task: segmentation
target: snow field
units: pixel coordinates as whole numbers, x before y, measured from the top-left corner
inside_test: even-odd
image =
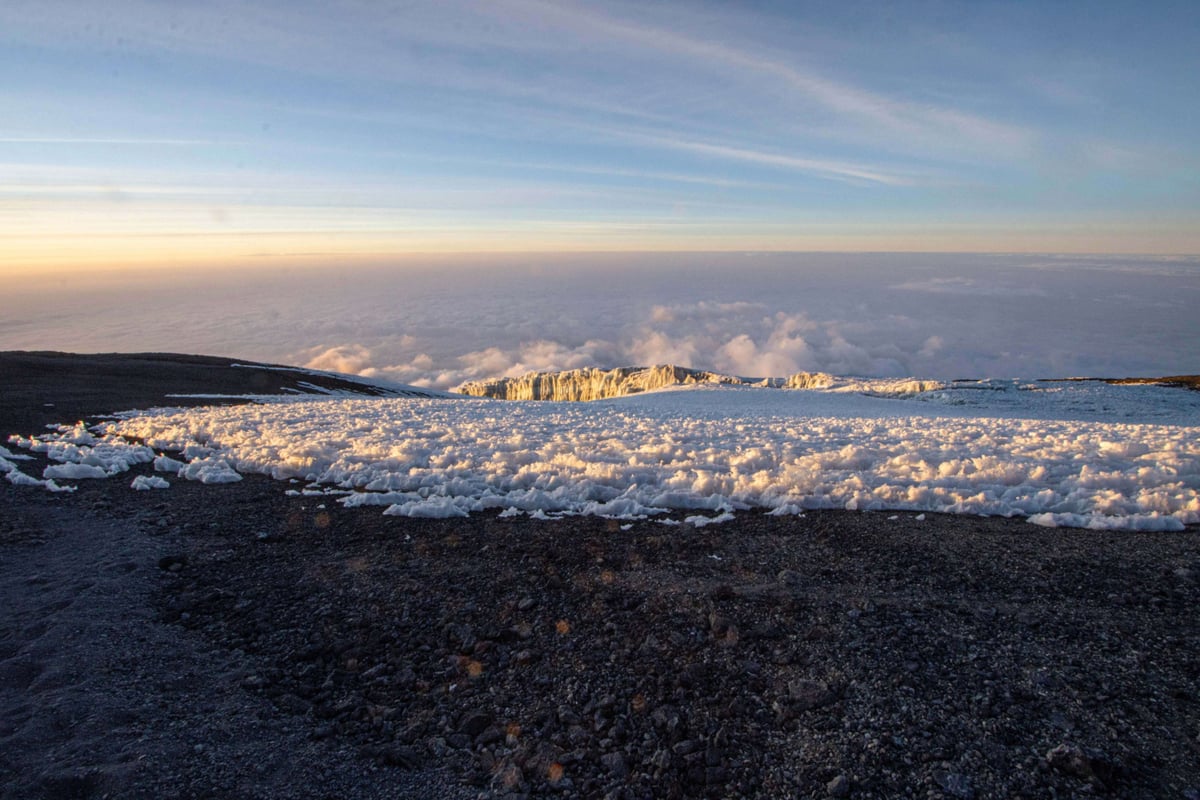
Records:
[[[77,428],[16,442],[64,463],[47,468],[44,479],[108,476],[153,459],[157,470],[208,483],[238,480],[249,472],[309,482],[303,494],[334,494],[344,506],[380,505],[388,515],[449,518],[487,509],[538,515],[589,514],[628,520],[680,509],[710,512],[687,519],[692,525],[731,518],[731,512],[754,507],[792,514],[815,508],[890,509],[1029,517],[1036,524],[1098,528],[1175,530],[1200,521],[1200,428],[1193,425],[1021,417],[1008,396],[1003,417],[980,416],[936,402],[886,400],[815,392],[713,387],[642,395],[586,404],[404,399],[303,399],[251,405],[131,412],[90,432]],[[164,450],[183,454],[181,460],[155,454]]]

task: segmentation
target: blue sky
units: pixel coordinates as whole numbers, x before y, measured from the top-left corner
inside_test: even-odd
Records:
[[[0,13],[0,236],[7,241],[0,268],[14,271],[76,265],[364,257],[455,250],[850,250],[1200,253],[1200,11],[1194,3],[688,3],[546,2],[527,0],[407,2],[159,2],[120,0],[98,3],[7,0]]]

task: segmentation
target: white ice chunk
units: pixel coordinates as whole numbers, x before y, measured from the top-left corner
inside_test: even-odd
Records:
[[[442,518],[465,517],[470,514],[453,498],[440,496],[389,506],[383,513],[390,516],[399,516],[419,518]]]
[[[8,462],[19,461],[26,461],[34,459],[30,455],[12,453],[6,448],[0,445],[0,460],[7,460]]]
[[[165,455],[159,455],[154,460],[154,469],[158,471],[177,474],[185,467],[185,463],[177,460]]]
[[[709,517],[701,515],[696,515],[685,517],[684,522],[698,528],[713,524],[718,524],[733,520],[736,516],[731,512],[727,511],[714,517]]]
[[[131,488],[141,491],[145,490],[162,489],[169,488],[170,485],[168,481],[158,476],[137,475],[133,480],[131,484]]]
[[[73,486],[61,486],[52,479],[37,479],[24,473],[10,460],[0,457],[0,471],[10,483],[16,486],[37,487],[53,492],[71,492],[77,488]]]
[[[194,460],[182,467],[178,473],[180,477],[189,480],[198,481],[205,484],[219,484],[236,482],[242,480],[242,476],[235,471],[224,459],[217,457],[208,457]]]
[[[101,479],[109,477],[110,473],[102,467],[88,464],[71,463],[47,466],[43,471],[43,477],[47,479],[66,479],[70,480],[87,479]]]

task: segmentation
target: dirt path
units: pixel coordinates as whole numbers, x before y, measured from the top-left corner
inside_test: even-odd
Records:
[[[96,487],[88,498],[60,498],[0,485],[0,506],[6,510],[0,533],[0,797],[13,800],[108,797],[137,798],[203,797],[252,798],[300,797],[411,798],[466,796],[444,775],[382,767],[345,741],[315,740],[305,720],[280,712],[267,700],[247,692],[241,685],[257,664],[254,656],[220,647],[180,627],[160,623],[154,601],[166,576],[158,562],[182,546],[181,537],[156,525],[164,511],[115,486]],[[110,492],[129,507],[113,509]]]

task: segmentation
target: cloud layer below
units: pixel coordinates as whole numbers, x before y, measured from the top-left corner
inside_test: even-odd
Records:
[[[475,379],[518,375],[528,371],[670,363],[755,377],[819,370],[844,375],[940,378],[1146,375],[1195,372],[1200,361],[1200,325],[1192,311],[1200,301],[1200,259],[1114,259],[999,256],[787,254],[442,257],[376,267],[301,269],[270,268],[187,276],[142,274],[134,288],[107,284],[102,275],[70,282],[59,278],[22,285],[0,300],[0,349],[186,351],[295,364],[440,388]]]

